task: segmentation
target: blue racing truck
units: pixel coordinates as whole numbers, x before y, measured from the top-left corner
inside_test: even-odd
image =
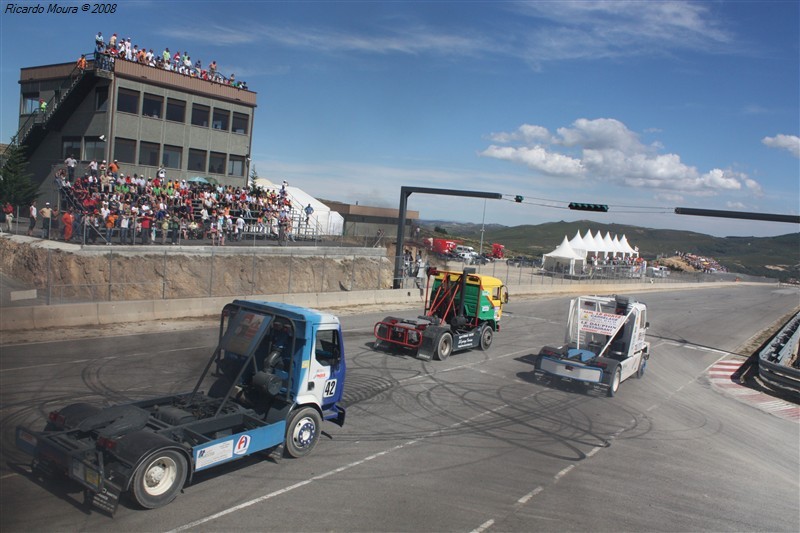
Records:
[[[343,425],[346,413],[341,404],[346,369],[340,322],[334,315],[291,305],[258,301],[235,300],[222,310],[218,346],[208,360],[194,388],[189,392],[103,408],[86,403],[74,403],[51,413],[44,431],[16,428],[16,446],[33,457],[32,472],[36,475],[62,474],[83,485],[86,501],[113,515],[123,492],[128,492],[142,508],[157,508],[170,503],[197,472],[283,445],[284,454],[293,458],[308,455],[318,442],[322,419]]]

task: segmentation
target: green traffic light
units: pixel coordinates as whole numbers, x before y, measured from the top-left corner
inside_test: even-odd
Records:
[[[568,207],[572,210],[590,211],[599,212],[608,212],[608,206],[604,204],[593,204],[581,203],[571,202]]]

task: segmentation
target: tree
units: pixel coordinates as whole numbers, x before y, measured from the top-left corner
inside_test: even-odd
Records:
[[[263,192],[263,188],[257,185],[258,176],[255,165],[253,165],[250,172],[249,179],[249,186],[250,190],[254,196],[259,196]]]
[[[12,145],[7,148],[4,158],[4,162],[0,176],[0,203],[8,202],[16,206],[27,206],[40,195],[38,188],[31,180],[32,174],[26,173],[28,162],[22,146]]]

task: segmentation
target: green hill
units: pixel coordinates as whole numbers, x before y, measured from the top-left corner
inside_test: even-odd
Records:
[[[506,245],[507,256],[518,255],[540,257],[560,244],[565,235],[571,240],[579,230],[583,236],[588,228],[595,234],[599,231],[604,235],[607,231],[612,235],[625,235],[631,246],[638,246],[641,257],[651,260],[659,256],[672,256],[677,251],[714,258],[732,272],[783,279],[800,278],[800,232],[773,237],[719,237],[687,231],[656,229],[617,224],[601,224],[591,221],[561,222],[509,227],[498,225],[486,225],[484,233],[484,244],[499,243]],[[436,235],[435,228],[444,229],[450,237],[459,238],[476,247],[480,240],[481,225],[475,224],[434,221],[420,222],[427,234]]]

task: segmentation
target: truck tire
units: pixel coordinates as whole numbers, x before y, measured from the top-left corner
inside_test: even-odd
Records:
[[[479,346],[481,350],[488,350],[492,343],[494,331],[492,327],[488,324],[484,324],[481,329],[480,334],[480,342]]]
[[[607,393],[608,397],[614,397],[618,391],[621,381],[621,370],[619,364],[614,362],[614,364],[609,363],[607,370],[609,375],[608,380],[608,388]]]
[[[644,356],[640,359],[640,362],[635,375],[639,379],[641,379],[644,375],[647,362]]]
[[[187,474],[187,460],[180,452],[170,449],[156,451],[148,456],[138,467],[134,476],[131,491],[134,498],[139,505],[146,509],[154,509],[170,503],[177,495],[184,485]]]
[[[314,408],[306,407],[298,410],[291,415],[288,422],[284,448],[287,455],[294,458],[299,458],[309,454],[316,445],[320,434],[321,418],[318,412]]]
[[[452,334],[448,332],[445,332],[439,337],[435,354],[436,359],[442,361],[446,360],[452,352],[453,346],[453,339]]]

